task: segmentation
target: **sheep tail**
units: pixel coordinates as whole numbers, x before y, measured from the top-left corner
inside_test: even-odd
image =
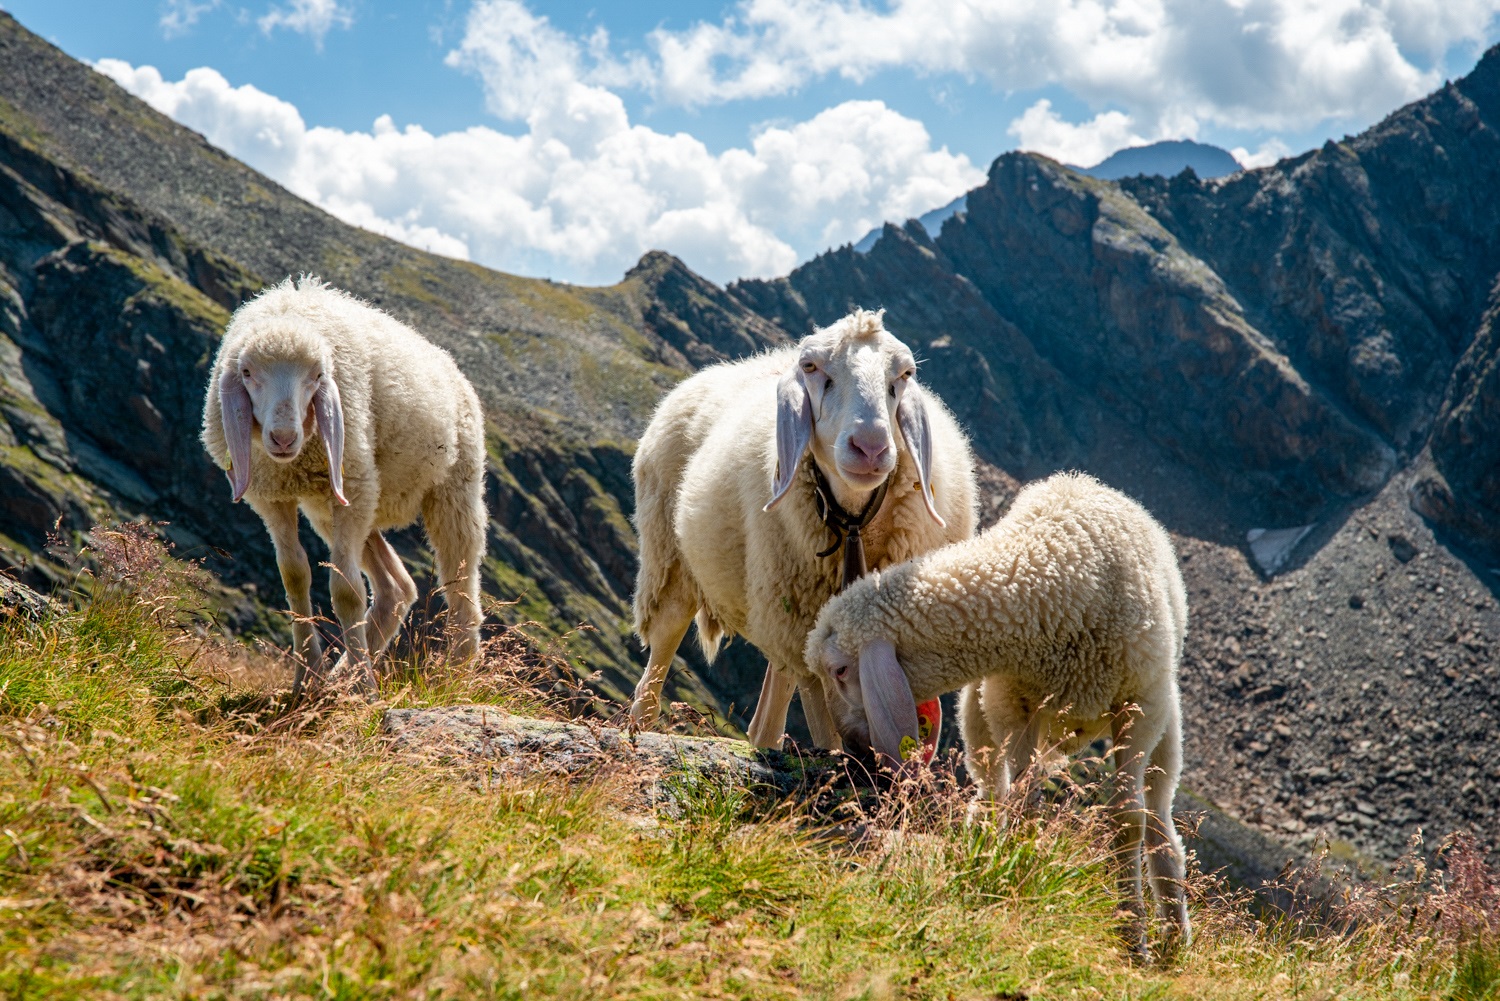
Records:
[[[723,627],[707,608],[701,606],[695,617],[699,643],[706,662],[711,663],[715,660],[725,635]]]

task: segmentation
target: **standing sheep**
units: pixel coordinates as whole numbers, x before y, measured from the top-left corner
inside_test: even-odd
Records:
[[[1059,474],[1024,488],[1003,520],[974,539],[948,546],[863,579],[824,606],[807,641],[806,660],[821,667],[827,702],[845,739],[866,744],[895,761],[909,757],[918,735],[915,703],[962,687],[959,712],[967,769],[977,784],[977,802],[1007,795],[1012,781],[1044,743],[1086,744],[1108,732],[1114,739],[1117,786],[1111,805],[1116,820],[1118,853],[1123,861],[1122,896],[1142,916],[1141,853],[1143,836],[1154,893],[1184,942],[1191,936],[1183,885],[1185,854],[1171,815],[1181,767],[1181,724],[1177,677],[1187,621],[1185,590],[1170,537],[1139,504],[1083,474]],[[1144,924],[1136,921],[1133,947],[1144,950]]]
[[[488,518],[483,500],[484,420],[478,397],[449,355],[391,317],[312,277],[283,281],[235,311],[224,336],[209,379],[202,437],[205,448],[229,476],[235,502],[243,498],[267,524],[292,612],[295,644],[301,658],[294,688],[299,693],[306,677],[320,684],[323,672],[321,644],[311,621],[310,566],[298,536],[298,507],[331,550],[330,593],[356,680],[368,694],[374,690],[372,663],[392,641],[417,594],[414,582],[381,531],[410,525],[420,513],[434,551],[459,658],[473,656],[479,642],[479,577]],[[375,601],[370,609],[360,572],[369,578]]]
[[[818,610],[840,587],[839,532],[831,531],[818,506],[835,518],[870,518],[858,533],[870,566],[886,565],[973,535],[976,486],[968,443],[947,409],[917,386],[912,352],[883,327],[881,313],[859,310],[791,347],[706,369],[678,386],[660,405],[641,441],[634,464],[641,563],[634,600],[636,631],[649,647],[648,664],[634,695],[632,718],[648,726],[657,717],[661,687],[678,646],[696,617],[702,649],[711,660],[725,635],[742,635],[769,658],[761,694],[748,734],[757,747],[779,746],[791,697],[800,682],[804,708],[816,744],[836,748],[838,737],[822,700],[822,689],[803,658],[805,639]]]

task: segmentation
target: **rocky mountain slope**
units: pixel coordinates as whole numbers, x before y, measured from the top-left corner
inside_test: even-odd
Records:
[[[1190,785],[1288,840],[1325,835],[1385,855],[1417,824],[1437,833],[1470,823],[1500,838],[1499,776],[1484,749],[1497,735],[1500,555],[1500,200],[1500,52],[1490,52],[1471,75],[1359,136],[1265,169],[1221,178],[1094,180],[1035,155],[1007,154],[934,237],[918,222],[886,228],[867,254],[835,250],[780,279],[715,288],[666,254],[650,254],[615,287],[579,288],[511,276],[423,253],[336,221],[216,150],[0,15],[0,558],[41,584],[61,573],[43,548],[52,525],[77,533],[99,519],[149,516],[219,576],[225,613],[238,627],[277,631],[280,591],[263,528],[228,492],[196,442],[206,367],[229,310],[269,280],[313,271],[389,310],[453,352],[480,391],[491,419],[489,595],[515,602],[499,614],[536,620],[566,641],[604,695],[624,696],[638,671],[627,618],[635,562],[629,465],[633,444],[659,394],[696,367],[794,337],[859,305],[888,309],[887,322],[918,349],[924,377],[963,419],[984,462],[985,521],[997,518],[1019,483],[1063,467],[1083,467],[1143,499],[1178,536],[1195,611],[1184,672]],[[709,670],[698,661],[673,672],[671,697],[741,714],[752,706],[764,662],[737,643]],[[417,531],[396,541],[420,568],[431,565]]]
[[[633,687],[627,620],[635,564],[629,465],[634,441],[660,394],[696,366],[784,339],[784,334],[665,255],[650,255],[615,287],[588,289],[520,278],[421,252],[339,222],[207,144],[0,14],[0,560],[39,581],[60,572],[44,551],[47,532],[77,533],[99,520],[143,516],[170,523],[167,531],[186,553],[204,558],[225,584],[225,611],[237,625],[279,630],[280,587],[265,530],[247,507],[230,505],[222,474],[209,464],[197,441],[207,367],[229,311],[269,281],[314,272],[388,310],[452,352],[481,393],[491,424],[489,594],[518,604],[502,613],[538,621],[555,635],[589,624],[568,643],[606,693],[621,696]],[[672,695],[708,708],[725,700],[689,672],[678,672]],[[419,532],[406,532],[398,544],[423,571],[432,566]],[[306,533],[315,561],[322,548]]]
[[[1500,836],[1500,773],[1483,747],[1495,738],[1500,685],[1492,657],[1500,631],[1495,599],[1500,567],[1500,198],[1500,49],[1494,49],[1469,76],[1398,112],[1364,134],[1264,169],[1208,181],[1189,174],[1100,182],[1035,155],[1006,154],[935,238],[921,225],[889,226],[867,254],[832,251],[776,281],[743,281],[729,291],[796,334],[833,319],[853,305],[885,306],[889,325],[920,347],[924,376],[962,417],[1000,486],[1080,465],[1144,499],[1180,538],[1195,613],[1184,676],[1191,750],[1187,781],[1284,836],[1324,834],[1388,855],[1416,824],[1441,832],[1468,823]]]

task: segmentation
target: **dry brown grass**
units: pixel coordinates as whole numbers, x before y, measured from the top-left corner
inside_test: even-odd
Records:
[[[1196,872],[1189,884],[1198,939],[1188,952],[1148,968],[1130,964],[1118,946],[1106,822],[1094,807],[1087,767],[1072,782],[1048,775],[1040,806],[965,824],[966,791],[941,771],[871,802],[768,802],[743,789],[688,774],[671,780],[672,809],[642,815],[627,777],[604,770],[578,782],[539,774],[504,774],[394,754],[377,732],[380,706],[336,699],[288,714],[277,700],[289,676],[279,654],[214,636],[194,614],[189,585],[139,586],[121,564],[170,578],[175,565],[140,552],[133,540],[75,610],[39,624],[0,625],[0,997],[549,997],[946,998],[1089,997],[1494,999],[1498,989],[1496,884],[1478,844],[1460,840],[1377,886],[1362,887],[1281,921],[1258,921],[1243,896]],[[384,682],[384,705],[466,700],[561,716],[596,710],[565,665],[518,633],[496,639],[474,671],[460,674],[414,655]]]

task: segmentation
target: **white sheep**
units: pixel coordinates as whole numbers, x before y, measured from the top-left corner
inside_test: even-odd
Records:
[[[839,553],[822,554],[836,538],[820,518],[816,494],[819,474],[844,512],[861,512],[885,486],[872,521],[861,533],[869,566],[884,566],[973,534],[976,493],[969,443],[946,408],[917,385],[912,352],[883,327],[882,314],[859,310],[790,347],[706,369],[681,384],[663,400],[641,440],[633,465],[641,559],[634,601],[636,631],[649,648],[648,663],[635,693],[631,717],[642,726],[656,720],[662,683],[683,636],[696,616],[702,648],[711,661],[725,635],[742,635],[769,658],[762,690],[748,733],[755,746],[779,745],[790,700],[799,683],[810,730],[818,746],[836,747],[838,738],[803,654],[806,635],[820,607],[841,585]]]
[[[1152,885],[1163,913],[1186,942],[1191,932],[1183,892],[1184,855],[1171,813],[1181,767],[1181,724],[1177,677],[1187,621],[1186,594],[1172,542],[1160,525],[1136,502],[1084,474],[1057,474],[1022,490],[1006,517],[976,538],[947,546],[863,579],[824,606],[807,640],[806,659],[820,668],[829,707],[846,742],[865,744],[897,762],[910,756],[918,736],[915,703],[962,688],[959,711],[967,769],[977,785],[976,803],[1008,795],[1012,781],[1040,748],[1051,745],[1081,747],[1108,733],[1114,739],[1117,776],[1112,808],[1124,872],[1121,891],[1137,915],[1144,915],[1140,852],[1143,836]],[[1136,922],[1134,948],[1144,949],[1143,924]]]
[[[448,354],[388,315],[312,277],[283,281],[237,309],[225,331],[208,383],[202,438],[209,455],[228,473],[235,501],[245,499],[269,528],[294,621],[293,631],[300,662],[294,689],[300,693],[305,678],[320,684],[323,674],[321,645],[311,620],[310,566],[297,534],[299,507],[331,551],[331,596],[355,679],[368,693],[374,686],[372,663],[392,641],[417,594],[414,582],[381,531],[410,525],[420,513],[433,548],[458,658],[470,656],[477,650],[480,620],[479,577],[488,520],[483,498],[485,455],[483,412],[472,387]],[[375,600],[370,610],[361,573],[369,579]]]

